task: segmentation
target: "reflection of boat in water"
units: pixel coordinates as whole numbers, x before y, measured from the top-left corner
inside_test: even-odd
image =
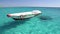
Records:
[[[16,20],[28,18],[41,14],[41,11],[37,10],[33,10],[32,12],[26,12],[18,13],[8,14],[7,16],[12,18]]]

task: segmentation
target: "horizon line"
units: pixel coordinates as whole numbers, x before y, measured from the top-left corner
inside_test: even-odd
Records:
[[[14,6],[15,7],[44,7],[42,6]],[[5,7],[0,7],[0,8],[4,8]],[[10,6],[10,7],[14,7],[12,6]],[[49,7],[48,5],[47,7]],[[52,5],[51,7],[53,7]],[[54,7],[55,7],[55,6],[54,5]],[[58,7],[58,6],[57,5],[57,7]],[[60,8],[60,7],[59,6],[59,8]]]

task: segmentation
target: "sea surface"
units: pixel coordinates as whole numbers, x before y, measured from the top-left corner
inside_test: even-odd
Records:
[[[56,7],[0,7],[0,34],[60,34],[60,8]],[[31,18],[22,20],[18,20],[16,21],[11,18],[7,17],[7,14],[15,13],[24,12],[28,12],[33,10],[39,10],[43,13],[39,15]]]

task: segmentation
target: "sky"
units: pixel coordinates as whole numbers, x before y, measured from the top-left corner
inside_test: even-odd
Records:
[[[0,7],[60,7],[60,0],[0,0]]]

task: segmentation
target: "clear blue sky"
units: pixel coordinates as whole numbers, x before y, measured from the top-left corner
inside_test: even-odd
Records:
[[[31,7],[60,7],[60,0],[0,0],[0,7],[22,7],[20,6],[25,7],[29,6],[28,7],[30,6]]]

